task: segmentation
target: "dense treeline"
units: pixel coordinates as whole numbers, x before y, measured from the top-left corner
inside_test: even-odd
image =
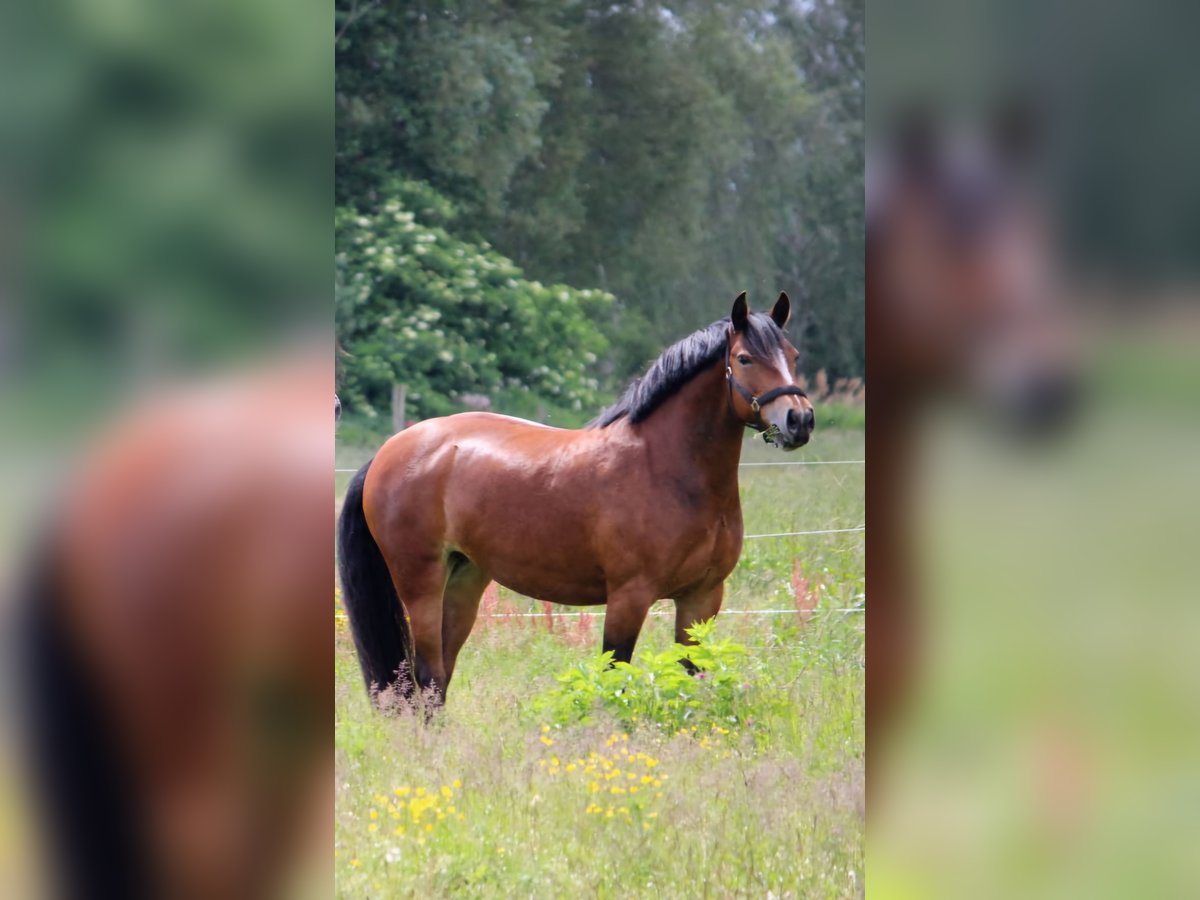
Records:
[[[368,270],[354,248],[384,237],[370,228],[390,221],[380,210],[404,207],[416,227],[437,223],[448,239],[493,255],[492,263],[509,267],[510,292],[540,298],[542,282],[572,286],[550,292],[581,316],[568,332],[581,342],[576,352],[601,355],[586,373],[566,372],[572,401],[589,399],[589,378],[608,388],[641,366],[664,343],[721,315],[735,292],[746,287],[761,305],[784,288],[798,301],[797,335],[809,373],[823,367],[833,376],[862,374],[863,212],[862,208],[863,6],[860,0],[800,2],[596,2],[592,0],[462,0],[450,3],[338,0],[336,77],[339,330],[345,375],[370,367],[375,374],[359,380],[355,404],[380,403],[389,366],[399,379],[418,368],[431,395],[516,386],[544,392],[516,368],[495,367],[478,378],[431,374],[419,346],[404,347],[372,330],[453,300],[430,301],[430,254],[401,253],[404,277]],[[472,284],[478,275],[451,270],[473,251],[439,255],[436,296],[470,285],[471,315],[489,319],[489,292]],[[476,325],[463,339],[456,362],[493,354],[490,327]],[[467,329],[466,318],[443,318],[443,332]],[[417,185],[425,192],[422,209],[410,208]],[[538,315],[523,320],[536,344]]]

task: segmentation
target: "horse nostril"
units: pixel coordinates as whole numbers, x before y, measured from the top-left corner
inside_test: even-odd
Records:
[[[795,434],[800,430],[799,417],[796,410],[793,408],[788,410],[786,417],[786,423],[789,433]]]
[[[805,429],[810,432],[815,428],[815,416],[812,408],[810,407],[804,411],[803,418],[803,425]]]

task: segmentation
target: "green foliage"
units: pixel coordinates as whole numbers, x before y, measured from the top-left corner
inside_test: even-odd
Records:
[[[797,559],[812,582],[824,584],[818,607],[863,606],[864,539],[861,533],[746,541],[741,562],[728,582],[717,632],[747,648],[729,664],[737,676],[735,714],[755,720],[736,729],[729,721],[667,734],[661,726],[614,728],[613,713],[596,703],[593,724],[556,725],[527,709],[533,697],[564,688],[553,675],[580,665],[603,640],[600,614],[545,627],[542,617],[504,619],[481,616],[460,656],[445,709],[429,724],[419,715],[380,716],[368,703],[346,622],[338,619],[335,659],[336,724],[335,891],[338,897],[445,896],[610,897],[638,891],[667,897],[743,895],[751,884],[763,895],[823,898],[861,896],[864,852],[863,769],[864,615],[816,615],[803,625],[795,615],[727,615],[732,609],[793,608],[790,574]],[[748,534],[862,523],[862,470],[856,466],[749,468],[740,481]],[[394,820],[388,806],[413,799],[396,792],[423,785],[432,795],[440,784],[455,787],[452,802],[459,813],[415,833],[408,810]],[[788,458],[861,459],[864,432],[824,429],[820,441]],[[669,616],[649,616],[639,640],[636,666],[672,647],[675,625]],[[347,446],[339,425],[338,466],[350,468],[368,457],[375,446]],[[743,454],[748,462],[780,460],[780,452],[749,436]],[[522,611],[539,612],[542,604],[501,590],[500,598]],[[613,786],[637,784],[638,794],[613,794]],[[607,774],[621,770],[610,782],[586,771],[589,764]],[[678,662],[668,662],[669,675],[684,676]],[[644,784],[642,772],[652,773],[662,786]],[[339,492],[350,482],[349,473],[336,476]],[[691,678],[688,689],[708,690]]]
[[[821,0],[805,5],[754,0],[687,4],[488,0],[366,4],[344,0],[337,4],[337,198],[346,207],[374,206],[382,186],[396,173],[426,182],[461,207],[458,235],[488,241],[536,280],[599,287],[617,297],[605,364],[619,380],[634,373],[666,343],[723,315],[737,290],[746,289],[760,306],[783,289],[799,302],[793,328],[807,373],[823,368],[834,378],[863,372],[863,10],[861,0]]]
[[[758,689],[763,672],[753,671],[744,646],[715,636],[715,618],[688,628],[688,634],[697,642],[693,647],[676,644],[659,653],[642,654],[639,665],[620,662],[613,664],[610,650],[556,676],[560,686],[534,699],[531,709],[546,720],[559,725],[590,723],[601,710],[629,728],[641,724],[656,726],[671,734],[686,728],[743,732],[770,714],[770,696]],[[693,677],[680,662],[687,657],[700,671]]]
[[[3,324],[5,388],[37,389],[39,413],[74,429],[87,420],[106,424],[114,405],[136,384],[260,354],[299,321],[327,323],[328,221],[331,172],[327,75],[333,60],[323,20],[312,7],[272,0],[251,4],[218,0],[172,6],[135,2],[100,7],[65,4],[4,4],[0,58],[2,167],[0,189],[5,227]],[[7,408],[2,415],[9,434],[23,431]]]
[[[485,243],[467,242],[448,230],[456,225],[456,207],[424,183],[395,178],[386,183],[372,209],[338,207],[335,214],[337,333],[344,354],[340,384],[347,407],[371,418],[388,409],[393,382],[408,384],[411,416],[441,415],[459,409],[458,398],[467,391],[491,396],[501,391],[530,394],[558,406],[578,411],[596,409],[602,400],[594,363],[609,347],[595,321],[609,316],[614,298],[599,290],[579,290],[526,279],[520,269]]]

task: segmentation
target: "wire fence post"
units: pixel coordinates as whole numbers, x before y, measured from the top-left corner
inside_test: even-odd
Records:
[[[394,383],[392,390],[392,409],[393,431],[398,432],[404,429],[406,421],[406,409],[407,385],[400,383]]]

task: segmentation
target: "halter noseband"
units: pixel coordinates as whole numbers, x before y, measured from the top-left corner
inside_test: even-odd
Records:
[[[794,395],[807,398],[807,393],[796,385],[786,385],[774,388],[760,395],[754,395],[734,377],[731,364],[732,342],[731,336],[727,341],[726,356],[726,377],[730,392],[731,409],[732,407],[732,394],[735,389],[749,404],[756,417],[757,421],[744,423],[748,427],[754,428],[757,432],[764,432],[768,430],[762,420],[761,408],[778,397],[786,395]]]

